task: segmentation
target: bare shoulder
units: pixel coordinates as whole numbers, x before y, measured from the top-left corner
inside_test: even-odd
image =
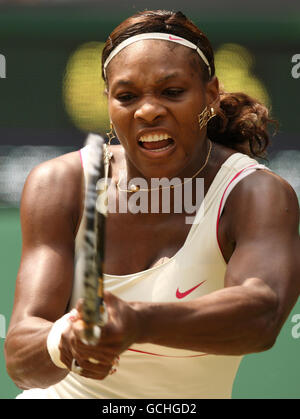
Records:
[[[24,186],[21,202],[21,216],[31,217],[34,220],[48,217],[52,218],[62,216],[72,218],[74,225],[79,214],[82,192],[82,170],[79,152],[72,152],[39,164],[33,169],[28,176]]]
[[[275,173],[268,170],[257,170],[238,183],[231,193],[226,204],[227,206],[227,218],[230,213],[230,216],[232,229],[235,230],[235,235],[243,231],[254,229],[264,231],[267,229],[269,233],[278,231],[284,228],[287,232],[292,231],[298,235],[299,221],[299,205],[296,193],[290,184],[284,179]]]
[[[36,183],[39,185],[46,185],[53,182],[64,182],[62,183],[68,182],[75,177],[74,181],[81,176],[81,168],[80,157],[78,152],[72,152],[52,159],[39,164],[31,171],[26,181],[26,185],[29,183]]]
[[[240,196],[239,200],[243,202],[243,198],[246,198],[248,204],[254,200],[258,206],[262,205],[263,206],[272,204],[275,208],[282,209],[282,204],[288,212],[289,209],[299,210],[298,200],[295,192],[291,185],[284,179],[274,172],[267,170],[256,170],[255,172],[245,178],[237,185],[232,194],[233,199],[236,199]]]
[[[297,199],[295,192],[291,185],[283,178],[274,172],[270,170],[264,169],[266,170],[257,170],[247,177],[242,181],[238,184],[240,191],[256,193],[266,192],[273,193],[273,192],[282,193],[287,193],[292,198]]]

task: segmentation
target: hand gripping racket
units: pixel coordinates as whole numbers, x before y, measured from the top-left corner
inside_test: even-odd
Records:
[[[99,197],[98,190],[107,191],[107,179],[109,158],[109,154],[102,138],[96,135],[90,135],[86,141],[87,149],[87,158],[85,162],[85,199],[83,217],[82,221],[84,224],[82,240],[79,252],[79,260],[82,265],[80,270],[84,278],[83,289],[82,319],[84,324],[81,340],[85,343],[91,345],[96,345],[101,335],[101,327],[107,322],[107,313],[105,308],[103,290],[104,292],[103,270],[105,247],[105,224],[107,212],[107,206],[98,204],[97,201]]]

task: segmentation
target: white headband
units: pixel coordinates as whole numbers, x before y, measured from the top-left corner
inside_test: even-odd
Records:
[[[207,59],[203,53],[196,45],[189,41],[185,39],[173,34],[161,33],[153,32],[155,33],[145,33],[136,35],[129,38],[119,44],[110,54],[106,60],[104,64],[104,75],[106,79],[106,68],[111,60],[123,49],[128,46],[135,42],[140,41],[138,40],[153,39],[164,40],[177,43],[183,45],[192,49],[196,50],[196,51],[207,66],[209,73],[209,78],[211,75],[211,68]]]

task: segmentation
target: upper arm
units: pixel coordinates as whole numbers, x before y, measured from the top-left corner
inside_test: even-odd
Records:
[[[235,245],[233,253],[228,264],[225,279],[225,286],[248,285],[247,279],[256,278],[251,284],[257,286],[265,297],[276,301],[276,320],[279,326],[283,323],[298,298],[300,287],[300,256],[299,221],[299,207],[296,195],[290,185],[278,176],[267,172],[257,171],[240,182],[232,192],[228,199],[227,215],[228,223],[228,233]]]
[[[34,316],[53,321],[62,315],[66,309],[72,288],[73,278],[74,243],[79,211],[81,177],[71,159],[69,157],[55,159],[40,165],[31,172],[26,181],[22,196],[20,212],[22,232],[22,255],[16,285],[14,308],[10,325],[11,329],[20,320],[28,316]]]

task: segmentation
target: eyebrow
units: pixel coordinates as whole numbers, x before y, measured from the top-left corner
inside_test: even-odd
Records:
[[[115,87],[124,86],[133,85],[134,83],[132,81],[128,80],[124,80],[120,79],[122,80],[118,80],[115,85]]]
[[[160,84],[170,79],[178,77],[179,73],[178,72],[174,72],[172,73],[162,77],[155,81],[155,84]],[[114,85],[114,89],[123,86],[133,86],[134,84],[134,82],[129,80],[123,79],[119,79]]]
[[[179,73],[178,72],[174,72],[172,73],[162,77],[155,82],[157,84],[163,83],[164,82],[172,78],[174,78],[178,77]]]
[[[134,85],[134,83],[132,81],[124,79],[120,79],[115,83],[113,85],[109,90],[112,92],[115,92],[118,88],[123,87],[129,86],[129,87]]]

